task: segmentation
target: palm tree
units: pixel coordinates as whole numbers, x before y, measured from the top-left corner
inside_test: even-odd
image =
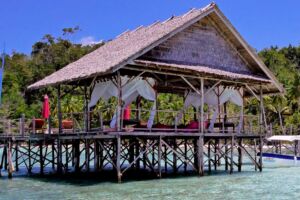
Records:
[[[284,113],[289,112],[290,108],[288,105],[288,102],[286,97],[285,96],[277,95],[272,97],[268,96],[264,98],[266,107],[268,112],[268,117],[270,121],[278,121],[275,119],[278,119],[279,123],[282,133],[285,133],[284,122],[284,120],[282,116]]]

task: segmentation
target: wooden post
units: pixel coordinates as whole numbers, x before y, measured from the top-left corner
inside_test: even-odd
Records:
[[[12,174],[14,170],[14,168],[12,160],[12,141],[9,141],[8,146],[8,150],[7,154],[8,160],[8,177],[11,178],[12,178]]]
[[[53,143],[51,143],[51,147],[52,161],[51,159],[52,164],[52,168],[54,171],[55,167],[55,147],[54,140],[50,141]]]
[[[205,79],[201,78],[201,116],[200,114],[201,120],[201,133],[204,134],[204,80]],[[202,137],[202,141],[203,143],[203,139]]]
[[[102,112],[100,109],[99,114],[99,121],[100,127],[100,131],[103,131],[103,119]]]
[[[20,130],[20,134],[23,138],[25,134],[25,115],[23,114],[22,113],[19,124]]]
[[[118,94],[118,98],[117,115],[117,130],[120,131],[122,130],[121,123],[121,121],[123,117],[121,114],[122,106],[122,82],[120,72],[119,70],[117,73],[117,80]]]
[[[4,144],[4,148],[3,149],[1,161],[0,166],[0,172],[3,167],[4,166],[5,171],[7,168],[7,146],[8,145]]]
[[[225,170],[228,171],[228,164],[229,166],[228,159],[228,144],[227,139],[224,139],[225,151],[225,158],[224,156],[225,162]]]
[[[193,140],[194,152],[194,162],[195,168],[196,168],[198,173],[200,173],[199,166],[199,152],[198,148],[199,148],[198,142],[198,138],[194,138]]]
[[[88,104],[88,98],[87,89],[88,91],[86,84],[84,86],[84,124],[85,132],[88,133],[90,129],[90,119],[89,121],[90,116]]]
[[[57,141],[57,173],[60,174],[62,173],[62,146],[60,138],[58,138]]]
[[[175,138],[171,141],[173,141],[173,146],[174,150],[173,155],[173,172],[174,174],[177,173],[177,156],[175,152],[177,151],[177,147],[176,138]]]
[[[74,115],[72,111],[71,113],[72,125],[72,132],[74,135],[76,131],[75,122]],[[72,146],[73,146],[73,145],[72,144]]]
[[[77,172],[80,172],[80,140],[75,140],[74,143],[75,148],[74,153],[75,153],[74,157],[75,171],[75,172],[79,173]]]
[[[230,174],[234,173],[233,172],[233,163],[234,165],[233,158],[234,144],[234,139],[235,139],[233,135],[231,137],[231,149],[230,162],[231,160],[230,165]]]
[[[260,168],[259,169],[261,173],[262,171],[263,161],[262,160],[263,146],[263,139],[261,134],[260,136],[260,143],[259,147],[260,155],[259,162]]]
[[[204,140],[203,136],[201,136],[197,139],[197,143],[198,149],[197,147],[198,152],[197,150],[198,162],[198,172],[200,176],[203,176],[204,174],[204,165],[203,152]]]
[[[162,149],[162,140],[161,142],[162,139],[160,135],[159,139],[158,154],[158,177],[161,178],[161,163]]]
[[[31,141],[29,138],[28,145],[28,173],[31,174],[32,167],[31,164]]]
[[[147,153],[145,151],[147,147],[147,139],[143,139],[142,142],[143,140],[142,151],[144,152],[142,160],[143,164],[143,168],[146,169],[147,165],[146,160],[147,157]]]
[[[51,134],[52,132],[52,119],[51,114],[48,118],[48,134]]]
[[[129,150],[128,149],[129,157],[129,163],[132,163],[134,160],[134,155],[135,157],[134,152],[134,147],[133,143],[134,145],[134,140],[130,138],[129,141],[129,148],[128,146]],[[133,165],[130,167],[132,168],[135,166]]]
[[[226,125],[225,124],[227,121],[227,103],[226,101],[223,105],[223,111],[224,113],[222,125],[222,131],[223,129],[222,133],[227,133],[228,132],[228,128],[224,126]]]
[[[165,173],[167,173],[168,169],[168,165],[167,158],[168,160],[167,155],[167,148],[165,144],[164,146],[164,153],[165,151],[164,156],[164,161]]]
[[[18,151],[19,151],[18,148],[18,143],[16,140],[15,145],[15,165],[16,171],[19,171],[19,161],[18,158],[19,160],[18,156],[19,158]]]
[[[257,161],[257,146],[256,139],[253,139],[254,143],[254,159],[256,163]],[[257,166],[255,163],[255,171],[257,171]]]
[[[35,134],[36,134],[36,128],[35,119],[33,116],[32,121],[32,133]]]
[[[242,150],[241,145],[242,147],[243,140],[241,137],[238,141],[238,172],[241,172],[242,164]]]
[[[99,152],[100,154],[99,149],[100,151],[99,146],[100,146],[97,140],[94,140],[94,168],[97,173],[99,170],[100,163],[99,160]]]
[[[184,166],[184,173],[187,173],[187,163],[188,165],[187,161],[188,157],[187,152],[187,140],[185,137],[184,142],[184,155],[185,159]]]
[[[241,90],[243,102],[243,104],[241,108],[242,110],[242,125],[241,129],[243,130],[241,130],[244,134],[245,132],[245,106],[246,102],[245,97],[244,89],[242,86]]]
[[[135,141],[135,157],[138,157],[140,153],[140,144],[138,140],[136,138]],[[140,163],[141,159],[139,158],[136,160],[135,167],[138,171],[140,168]]]
[[[86,139],[85,142],[85,153],[86,167],[86,171],[89,172],[90,170],[90,143],[88,139]]]
[[[65,172],[67,173],[68,172],[69,162],[69,146],[68,142],[66,142],[65,147],[65,162],[66,160],[65,165]]]
[[[8,168],[8,143],[6,143],[4,147],[4,152],[3,150],[4,156],[4,169],[7,170]]]
[[[210,174],[211,172],[211,142],[209,139],[208,146],[208,168]]]
[[[218,139],[215,139],[214,148],[214,154],[215,152],[214,157],[214,169],[216,172],[217,169],[218,157],[217,153],[218,155],[218,142],[219,144]]]
[[[59,135],[62,133],[62,120],[61,105],[61,88],[59,84],[57,87],[57,113],[58,121]]]
[[[40,168],[40,175],[43,175],[44,173],[44,165],[43,150],[43,141],[39,141],[39,154]]]
[[[99,144],[101,141],[100,140],[96,143],[98,143],[99,147],[99,169],[101,169],[102,171],[104,164],[104,150],[100,144],[99,146]]]
[[[119,134],[117,137],[117,158],[116,163],[117,173],[118,183],[121,183],[121,176],[122,178],[121,169],[121,165],[120,167],[121,163],[121,137]]]

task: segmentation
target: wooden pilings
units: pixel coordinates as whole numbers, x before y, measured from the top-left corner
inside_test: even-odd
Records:
[[[38,173],[42,175],[48,173],[49,170],[58,174],[71,173],[91,172],[100,173],[107,170],[111,170],[116,173],[116,179],[121,182],[125,174],[130,173],[148,172],[159,178],[165,175],[181,173],[196,173],[200,176],[203,176],[206,170],[210,173],[213,169],[220,170],[218,164],[224,165],[226,170],[233,174],[235,167],[239,173],[242,169],[243,156],[244,151],[248,157],[251,156],[247,149],[243,147],[244,143],[253,143],[254,139],[243,138],[232,135],[223,135],[222,137],[212,136],[202,134],[185,136],[173,136],[171,137],[166,134],[148,136],[124,135],[120,134],[113,136],[101,136],[97,135],[91,136],[85,134],[80,136],[64,136],[60,135],[56,138],[38,137],[20,141],[8,140],[1,146],[2,150],[0,156],[0,172],[7,169],[11,177],[14,169],[18,170],[25,166],[29,173]],[[261,156],[256,156],[256,151],[251,159],[257,168],[261,171],[262,161]],[[256,136],[255,140],[259,141],[258,152],[262,152],[262,138]],[[237,151],[237,156],[233,153]]]

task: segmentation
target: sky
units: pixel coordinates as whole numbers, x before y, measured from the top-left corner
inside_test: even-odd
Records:
[[[128,29],[131,30],[141,25],[148,25],[157,20],[163,21],[173,15],[180,15],[192,8],[200,8],[212,2],[208,0],[0,0],[0,51],[5,45],[5,51],[10,54],[14,51],[30,54],[32,45],[36,42],[42,39],[45,34],[50,34],[57,37],[62,35],[62,28],[80,26],[80,31],[69,37],[73,42],[87,44],[114,38],[121,33]],[[231,22],[252,47],[258,50],[268,47],[276,45],[280,47],[290,45],[300,45],[300,0],[215,0],[215,2]]]

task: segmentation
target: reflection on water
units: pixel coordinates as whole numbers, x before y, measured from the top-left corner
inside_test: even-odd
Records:
[[[299,167],[281,168],[265,168],[262,173],[254,172],[253,166],[246,166],[242,173],[235,172],[232,176],[225,172],[218,172],[209,176],[199,177],[195,176],[158,179],[139,181],[127,181],[121,184],[110,181],[105,182],[96,180],[98,178],[66,178],[63,180],[56,178],[38,178],[19,176],[10,180],[4,177],[0,178],[0,199],[72,199],[166,199],[295,199],[300,197],[300,186],[299,182],[300,178]]]

